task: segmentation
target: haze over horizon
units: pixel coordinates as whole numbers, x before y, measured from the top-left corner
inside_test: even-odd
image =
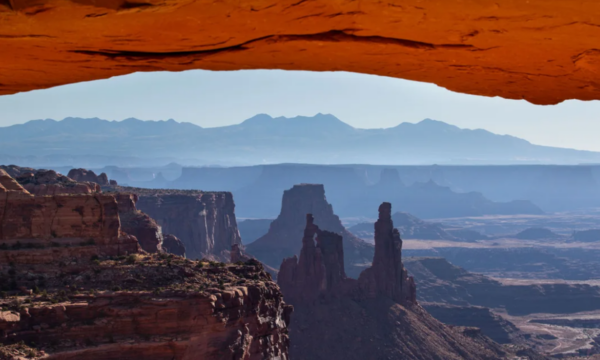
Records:
[[[98,118],[113,120],[121,120],[132,117],[145,120],[174,119],[179,122],[190,122],[206,128],[237,124],[257,114],[265,113],[275,117],[313,116],[318,113],[332,114],[353,127],[370,129],[394,127],[403,122],[416,123],[428,117],[467,129],[484,129],[497,134],[506,134],[529,140],[532,144],[596,151],[600,151],[596,136],[600,128],[596,116],[600,111],[600,102],[567,101],[556,106],[538,106],[522,101],[484,97],[455,93],[435,85],[385,77],[343,72],[315,72],[264,70],[221,72],[195,70],[178,73],[161,72],[139,73],[109,79],[74,84],[0,97],[0,106],[3,110],[0,120],[0,126],[22,123],[30,120],[51,118],[59,120],[67,117]]]

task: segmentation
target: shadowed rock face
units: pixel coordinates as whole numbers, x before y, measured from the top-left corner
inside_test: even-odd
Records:
[[[95,183],[104,186],[109,184],[108,176],[104,173],[99,174],[101,175],[96,175],[92,170],[88,170],[80,168],[78,169],[71,169],[66,177],[68,177],[76,181],[82,182],[86,181]]]
[[[416,304],[416,287],[413,278],[409,276],[402,262],[402,243],[398,230],[393,228],[393,223],[391,219],[391,204],[383,203],[379,209],[379,219],[375,225],[375,254],[372,266],[364,270],[360,275],[358,281],[347,278],[344,269],[344,250],[342,237],[335,233],[321,230],[314,222],[312,214],[306,214],[306,223],[300,257],[285,258],[281,264],[278,282],[287,299],[293,303],[309,303],[315,300],[320,296],[332,297],[343,296],[368,297],[372,298],[382,296],[402,304]]]
[[[345,271],[350,277],[357,278],[359,274],[370,262],[373,256],[373,247],[355,236],[344,228],[338,216],[334,214],[332,206],[327,202],[323,185],[311,184],[302,184],[285,191],[282,200],[281,212],[277,219],[272,222],[268,233],[246,247],[247,252],[262,262],[274,267],[279,266],[284,258],[300,254],[302,243],[297,240],[302,238],[305,231],[305,214],[312,214],[314,221],[314,225],[323,231],[329,231],[342,235],[344,247],[344,259]]]
[[[136,194],[118,193],[114,195],[118,204],[122,230],[127,233],[136,237],[142,249],[150,253],[163,252],[163,236],[161,227],[156,222],[156,221],[146,214],[136,209],[136,202],[139,200]]]
[[[229,253],[233,244],[241,244],[241,240],[237,226],[235,215],[235,206],[231,193],[176,190],[169,191],[121,187],[117,191],[126,191],[136,193],[139,197],[137,208],[147,214],[161,226],[163,233],[175,235],[184,244],[187,257],[193,259],[209,258],[213,257],[221,261],[228,261],[230,257]]]
[[[288,301],[297,302],[312,302],[322,295],[326,294],[330,295],[341,290],[343,282],[348,280],[344,271],[343,244],[342,237],[332,232],[322,231],[315,225],[313,216],[309,213],[306,217],[306,226],[302,243],[302,247],[299,258],[295,256],[291,258],[284,259],[280,267],[280,271],[278,275],[278,282]]]
[[[405,303],[407,302],[416,303],[416,287],[413,278],[408,276],[408,274],[402,263],[402,241],[398,230],[393,227],[393,223],[391,217],[391,203],[382,203],[379,208],[379,218],[375,225],[375,252],[372,267],[362,272],[359,278],[359,283],[372,294],[379,294],[387,297],[399,303]]]
[[[298,359],[393,359],[428,360],[441,359],[466,360],[500,359],[509,355],[502,347],[481,335],[478,329],[463,329],[447,327],[433,318],[416,301],[416,287],[412,278],[408,276],[401,260],[402,241],[391,220],[391,205],[384,202],[380,207],[379,219],[376,224],[375,255],[372,266],[362,272],[358,280],[347,278],[343,270],[344,253],[342,237],[334,233],[320,230],[309,213],[306,217],[306,222],[300,255],[284,259],[281,265],[278,282],[286,300],[295,306],[290,329],[291,357]]]
[[[185,257],[186,255],[185,251],[185,247],[181,240],[175,236],[170,234],[168,234],[163,236],[163,242],[162,247],[166,252],[180,256]]]

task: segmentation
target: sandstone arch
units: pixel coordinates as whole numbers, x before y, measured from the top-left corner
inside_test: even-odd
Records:
[[[224,70],[270,68],[323,71],[342,70],[382,75],[435,83],[452,90],[472,94],[527,100],[539,104],[553,104],[567,99],[600,100],[600,1],[586,0],[257,0],[0,0],[0,95],[76,82],[98,79],[140,71],[201,69]]]

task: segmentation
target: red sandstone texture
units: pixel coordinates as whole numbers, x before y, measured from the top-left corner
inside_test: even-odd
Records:
[[[600,99],[600,52],[596,43],[600,33],[597,16],[600,11],[600,2],[579,0],[531,0],[527,1],[455,0],[353,1],[301,0],[218,2],[191,0],[93,0],[59,1],[1,0],[0,5],[0,64],[4,70],[0,76],[0,95],[144,71],[271,69],[360,72],[434,83],[454,91],[472,94],[528,100],[540,104],[550,104],[573,98],[584,100]]]
[[[109,185],[109,181],[107,176],[104,172],[97,176],[92,170],[88,170],[80,168],[78,169],[71,169],[68,174],[67,177],[79,182],[92,182],[101,185]]]
[[[4,171],[0,170],[0,305],[0,328],[1,342],[0,355],[17,360],[19,353],[28,358],[61,359],[151,359],[155,360],[220,359],[288,359],[287,325],[292,308],[284,304],[280,290],[256,260],[229,266],[221,263],[196,262],[164,253],[150,254],[142,252],[135,238],[121,231],[118,204],[113,196],[108,194],[33,196]],[[135,209],[132,204],[122,200],[127,210]],[[8,345],[24,341],[18,345]]]
[[[93,241],[98,247],[100,251],[109,254],[122,254],[138,251],[138,245],[135,239],[121,232],[117,204],[113,196],[100,194],[84,195],[33,196],[5,172],[0,170],[0,225],[0,238],[6,245],[13,245],[18,242],[49,247],[53,243],[63,242],[70,244]],[[2,259],[7,259],[17,253],[1,252]]]
[[[191,259],[212,258],[229,262],[231,246],[235,244],[242,244],[238,229],[234,211],[235,207],[232,194],[227,192],[209,192],[178,190],[158,190],[121,187],[117,187],[109,191],[130,192],[138,195],[137,208],[147,214],[161,226],[163,233],[175,235],[184,244],[186,251],[186,256]]]
[[[338,216],[334,214],[333,207],[326,201],[324,186],[319,184],[302,184],[285,191],[283,195],[281,212],[277,219],[272,222],[268,233],[246,247],[247,252],[265,264],[277,268],[284,258],[299,255],[303,244],[297,240],[302,238],[305,230],[305,217],[308,212],[314,216],[314,222],[320,229],[333,232],[342,235],[345,250],[344,255],[345,272],[351,277],[356,278],[365,267],[373,258],[373,246],[358,238],[344,228]]]

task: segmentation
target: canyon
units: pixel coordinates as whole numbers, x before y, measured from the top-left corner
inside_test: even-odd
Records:
[[[135,237],[123,231],[119,214],[135,209],[134,195],[128,194],[115,194],[120,200],[110,193],[42,195],[32,195],[5,171],[0,169],[0,269],[1,305],[0,328],[3,338],[2,355],[9,359],[18,358],[70,359],[83,357],[87,359],[190,359],[199,356],[206,359],[282,359],[287,357],[289,343],[287,329],[292,308],[284,303],[280,290],[258,262],[251,260],[233,265],[204,261],[193,261],[160,251],[155,243],[155,253],[144,252]]]

